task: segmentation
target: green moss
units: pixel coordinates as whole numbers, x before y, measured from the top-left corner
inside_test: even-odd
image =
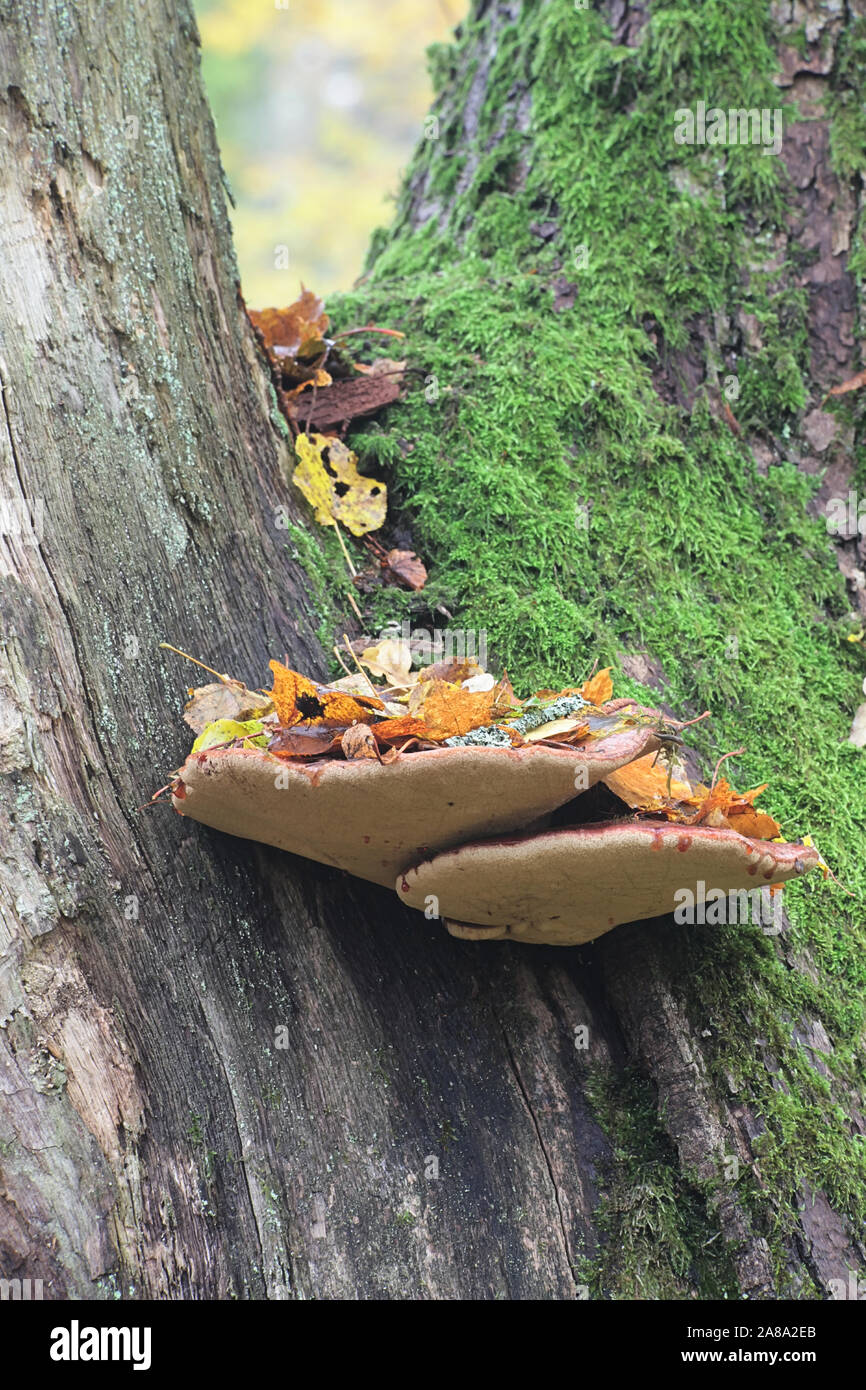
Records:
[[[849,604],[825,527],[807,511],[817,483],[786,462],[761,476],[745,441],[751,431],[795,442],[809,379],[805,300],[770,263],[776,237],[785,233],[785,176],[781,161],[755,148],[681,147],[673,141],[674,112],[703,98],[725,107],[777,107],[768,5],[762,0],[708,0],[699,9],[680,0],[657,0],[640,48],[614,46],[601,15],[563,0],[536,1],[499,38],[474,148],[443,99],[440,139],[423,141],[406,186],[428,178],[427,199],[448,205],[459,174],[467,186],[447,218],[410,230],[408,193],[390,232],[377,233],[364,286],[328,306],[338,329],[372,321],[404,330],[416,384],[379,424],[359,428],[350,442],[385,471],[392,515],[410,523],[417,548],[431,570],[431,589],[421,595],[380,594],[371,611],[376,622],[434,609],[441,594],[457,625],[486,631],[493,669],[507,668],[518,693],[576,683],[596,660],[617,666],[619,653],[650,652],[664,667],[667,701],[686,715],[712,710],[693,738],[707,771],[724,751],[747,746],[728,767],[734,782],[772,784],[765,799],[790,839],[809,831],[854,898],[819,880],[786,888],[792,958],[807,950],[818,977],[783,963],[777,944],[754,930],[682,928],[666,935],[672,978],[683,978],[711,1024],[710,1061],[720,1088],[733,1076],[764,1127],[754,1174],[744,1184],[755,1220],[774,1245],[804,1183],[823,1188],[839,1210],[860,1221],[866,1212],[863,1146],[844,1114],[849,1089],[861,1095],[866,951],[862,909],[866,789],[861,752],[846,742],[863,675],[863,651],[848,642]],[[653,1156],[652,1104],[623,1100],[605,1107],[638,1196],[622,1220],[647,1288],[685,1287],[691,1221],[712,1226],[696,1198],[680,1222],[674,1156]],[[662,400],[652,378],[664,361],[696,346],[721,386],[737,351],[733,406],[744,432],[735,438],[700,393],[688,414]],[[853,24],[833,85],[833,160],[844,178],[862,163],[863,23]],[[475,69],[467,57],[488,18],[465,25],[464,47],[436,51],[437,72],[465,97]],[[821,1018],[833,1045],[826,1078],[792,1036],[795,1025]],[[499,130],[505,97],[520,82],[532,82],[532,120],[527,134]],[[670,1228],[669,1254],[653,1256],[653,1233]],[[858,404],[848,398],[836,406],[843,419],[859,422]],[[656,695],[620,676],[616,694]],[[564,281],[573,286],[571,307],[553,308]],[[780,1069],[775,1087],[762,1058],[768,1048]],[[857,434],[858,479],[866,480],[866,453]],[[746,315],[756,328],[748,344],[736,328]],[[530,229],[545,220],[557,227],[546,241]],[[302,562],[322,566],[298,533]],[[327,563],[321,603],[339,565]],[[863,260],[860,233],[851,263]]]
[[[866,145],[866,18],[851,16],[840,40],[834,71],[831,78],[828,109],[832,119],[830,146],[833,169],[842,183],[861,179]],[[866,239],[862,211],[858,213],[849,253],[849,269],[861,287],[866,266]]]
[[[311,600],[320,619],[317,635],[326,652],[330,652],[336,642],[340,641],[346,623],[342,615],[348,608],[347,595],[351,590],[350,576],[334,529],[317,527],[309,529],[288,520],[286,526],[289,550],[293,558],[301,564],[311,583]]]
[[[587,1093],[599,1120],[615,1140],[612,1168],[602,1176],[605,1186],[597,1222],[604,1241],[598,1259],[581,1264],[580,1278],[589,1285],[591,1297],[622,1299],[686,1299],[697,1286],[705,1298],[737,1297],[737,1280],[719,1229],[700,1184],[690,1182],[681,1174],[677,1154],[659,1126],[655,1099],[645,1082],[633,1072],[617,1075],[601,1067],[592,1074]]]

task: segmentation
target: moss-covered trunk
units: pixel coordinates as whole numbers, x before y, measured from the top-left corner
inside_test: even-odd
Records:
[[[284,441],[241,308],[211,122],[198,83],[195,26],[188,9],[0,3],[3,192],[0,219],[0,466],[7,517],[2,546],[0,682],[0,1277],[41,1278],[56,1296],[497,1297],[821,1296],[863,1263],[862,913],[834,888],[791,892],[785,932],[640,923],[578,951],[457,942],[374,886],[138,808],[185,752],[180,686],[191,678],[156,651],[163,637],[258,685],[274,652],[321,676],[343,562],[287,493]],[[830,462],[833,490],[852,486],[857,409],[817,410],[826,387],[854,372],[860,95],[854,88],[862,20],[816,13],[781,37],[760,1],[577,9],[570,0],[479,0],[455,47],[435,53],[440,95],[392,232],[379,237],[365,282],[334,309],[343,326],[375,319],[406,331],[415,390],[353,442],[387,471],[393,507],[433,569],[425,595],[377,598],[366,621],[442,619],[480,629],[518,687],[576,681],[598,657],[622,667],[619,689],[716,715],[698,750],[706,762],[746,741],[738,780],[769,779],[789,836],[810,830],[853,890],[865,813],[857,750],[845,742],[860,678],[835,551],[816,513],[815,474]],[[753,148],[676,146],[673,113],[703,100],[723,108],[795,106],[780,158]],[[293,507],[292,547],[274,518]]]

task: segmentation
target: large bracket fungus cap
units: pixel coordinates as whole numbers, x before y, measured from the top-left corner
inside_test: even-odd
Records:
[[[748,839],[734,830],[666,824],[631,822],[547,830],[537,834],[461,845],[419,864],[397,879],[397,894],[410,906],[424,910],[433,899],[451,934],[475,939],[508,938],[536,943],[572,945],[592,940],[619,924],[673,912],[678,891],[688,889],[698,901],[713,890],[751,890],[797,877],[820,864],[818,852],[810,847]]]
[[[279,759],[260,749],[216,749],[190,755],[182,769],[172,803],[179,813],[227,833],[272,845],[390,887],[398,874],[421,859],[466,840],[525,829],[613,772],[660,746],[652,728],[636,727],[602,737],[578,747],[529,746],[516,748],[446,747],[408,753],[385,765],[372,761],[319,760],[308,763]]]

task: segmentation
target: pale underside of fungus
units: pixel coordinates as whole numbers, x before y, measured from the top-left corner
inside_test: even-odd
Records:
[[[760,888],[798,877],[822,862],[813,848],[749,838],[732,829],[631,819],[548,828],[551,815],[611,774],[660,747],[654,729],[640,726],[604,736],[585,746],[441,747],[405,754],[387,765],[374,760],[290,762],[257,748],[217,748],[190,755],[172,791],[174,808],[181,814],[229,834],[269,844],[396,890],[404,904],[443,918],[451,934],[476,939],[507,939],[572,946],[598,937],[617,925],[672,912],[676,894],[685,889],[695,894]]]

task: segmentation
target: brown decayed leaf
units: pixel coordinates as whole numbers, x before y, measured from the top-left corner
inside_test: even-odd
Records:
[[[295,376],[295,358],[307,359],[319,357],[328,350],[325,336],[329,327],[329,320],[322,300],[311,291],[304,289],[298,299],[291,305],[283,309],[269,308],[260,311],[248,310],[250,320],[262,335],[266,349],[275,367],[290,378]]]
[[[352,726],[343,733],[340,741],[344,755],[348,761],[365,759],[380,760],[377,743],[372,730],[367,724],[360,723]]]
[[[727,401],[722,401],[722,410],[724,418],[732,433],[738,436],[741,434],[741,427],[733,413]]]
[[[198,735],[209,725],[219,719],[227,719],[243,722],[270,713],[274,707],[270,698],[260,692],[248,689],[242,682],[231,680],[224,682],[214,682],[190,691],[190,699],[184,708],[184,720]]]
[[[421,669],[418,673],[418,681],[425,681],[438,678],[454,684],[460,684],[464,681],[485,673],[479,665],[473,658],[459,658],[451,656]]]
[[[364,366],[359,363],[355,364],[357,370],[373,376],[388,376],[399,378],[404,375],[407,364],[406,359],[400,360],[384,357],[375,360],[370,366]]]
[[[506,671],[501,680],[495,685],[490,693],[493,695],[492,712],[494,718],[500,718],[510,712],[518,712],[522,707],[522,703],[516,696]]]
[[[318,757],[331,752],[339,748],[343,730],[330,728],[322,725],[311,727],[305,725],[278,729],[268,744],[268,752],[279,757],[292,758],[309,758]]]
[[[424,588],[428,578],[428,570],[413,551],[393,549],[387,552],[381,564],[387,581],[418,591]]]
[[[866,384],[866,370],[862,370],[844,382],[830,388],[824,399],[839,396],[861,388]]]
[[[590,725],[578,717],[557,719],[536,727],[523,736],[523,741],[527,743],[534,743],[542,740],[569,743],[579,742],[590,733]]]
[[[304,395],[292,401],[292,416],[302,423],[305,430],[337,430],[348,421],[374,414],[401,397],[400,377],[382,375],[361,377],[353,380],[337,381],[317,391],[313,401]]]
[[[375,697],[349,695],[320,686],[274,660],[269,663],[274,676],[274,686],[271,693],[281,725],[287,729],[303,720],[311,724],[334,728],[364,721],[371,710],[383,710],[383,702]]]

